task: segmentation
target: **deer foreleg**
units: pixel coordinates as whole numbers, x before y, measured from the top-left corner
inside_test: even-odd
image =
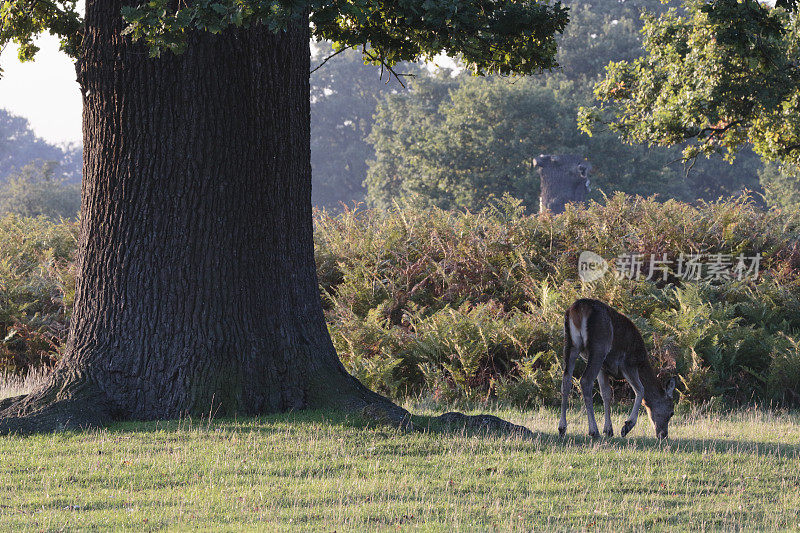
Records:
[[[631,372],[623,372],[624,376],[635,392],[635,397],[633,406],[630,414],[621,431],[621,436],[626,436],[633,428],[636,424],[643,399],[643,387],[639,379],[638,372],[635,371]]]

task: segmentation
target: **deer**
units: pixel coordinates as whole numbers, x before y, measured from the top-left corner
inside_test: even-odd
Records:
[[[646,347],[639,331],[632,321],[603,302],[590,299],[578,299],[566,310],[564,320],[564,369],[561,390],[562,395],[561,414],[558,430],[561,437],[565,435],[567,426],[566,413],[570,393],[572,388],[574,368],[579,354],[587,362],[586,368],[580,380],[580,386],[588,416],[588,434],[593,438],[600,437],[594,413],[592,396],[594,381],[598,381],[604,408],[604,425],[603,434],[607,437],[612,437],[610,377],[623,378],[629,383],[635,394],[633,407],[621,430],[621,436],[625,437],[636,425],[641,405],[644,406],[654,427],[657,438],[664,439],[668,437],[668,423],[674,413],[673,398],[676,383],[673,377],[664,389],[649,362]]]

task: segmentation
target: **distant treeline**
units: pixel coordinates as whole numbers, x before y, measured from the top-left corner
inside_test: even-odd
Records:
[[[27,120],[0,109],[0,215],[11,213],[23,216],[35,216],[44,215],[55,219],[76,217],[80,208],[81,148],[77,146],[65,147],[55,146],[36,136]]]
[[[41,166],[45,163],[49,163],[50,172],[70,182],[79,183],[81,178],[81,148],[77,146],[60,147],[49,143],[36,136],[27,120],[0,108],[0,183],[5,182],[11,176],[32,163]]]

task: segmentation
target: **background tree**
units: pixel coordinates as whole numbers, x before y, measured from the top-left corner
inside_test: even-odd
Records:
[[[768,163],[759,173],[760,180],[764,188],[766,199],[768,204],[786,209],[800,210],[800,171],[795,167],[790,167],[782,166],[776,163]]]
[[[372,157],[373,151],[366,139],[372,128],[373,116],[378,99],[384,95],[405,91],[404,87],[388,71],[382,78],[376,74],[375,66],[365,64],[363,54],[353,49],[347,49],[335,55],[331,43],[321,41],[312,50],[312,65],[315,69],[311,76],[311,134],[312,202],[317,207],[337,210],[344,204],[363,201],[366,191],[363,183],[366,177],[368,159]],[[406,63],[395,67],[398,72],[412,74],[419,72],[420,66]]]
[[[375,152],[374,160],[368,162],[369,167],[365,183],[368,203],[384,209],[392,205],[393,200],[404,196],[403,189],[405,180],[411,176],[426,172],[429,165],[425,148],[431,141],[427,138],[440,127],[442,120],[439,110],[440,103],[447,98],[450,89],[458,87],[458,82],[451,78],[449,71],[438,73],[438,80],[422,77],[410,81],[411,92],[396,95],[381,102],[376,109],[375,123],[368,139]],[[423,203],[431,200],[423,199]]]
[[[527,206],[538,205],[539,176],[532,163],[535,156],[547,150],[558,151],[578,144],[571,107],[552,90],[532,78],[514,79],[461,77],[455,80],[445,73],[437,78],[414,80],[412,94],[388,97],[379,107],[371,140],[375,146],[376,158],[370,165],[367,182],[369,200],[374,206],[389,207],[394,199],[412,199],[421,205],[433,205],[443,208],[461,208],[476,209],[484,206],[493,198],[508,193],[524,201]]]
[[[395,198],[412,199],[419,204],[476,209],[484,206],[490,195],[510,194],[523,200],[530,212],[538,208],[539,178],[530,165],[532,158],[542,153],[580,154],[591,161],[593,198],[616,191],[684,200],[713,199],[747,189],[760,191],[757,171],[762,164],[754,153],[743,154],[733,165],[715,160],[697,162],[687,174],[679,148],[651,147],[641,144],[625,145],[613,131],[595,131],[593,136],[579,135],[575,118],[580,108],[593,102],[593,85],[602,78],[604,65],[614,60],[635,58],[642,54],[640,13],[643,7],[664,11],[659,1],[578,4],[573,7],[571,23],[559,40],[559,69],[537,77],[522,79],[496,77],[475,79],[467,75],[435,77],[413,81],[408,94],[387,94],[377,108],[376,123],[370,138],[376,152],[368,170],[368,202],[377,207],[388,207]]]
[[[36,160],[59,162],[61,171],[65,179],[76,183],[80,181],[80,147],[61,148],[50,144],[35,135],[27,120],[0,109],[0,182],[6,179],[9,175]]]
[[[16,39],[23,59],[32,56],[34,35],[46,29],[62,37],[65,50],[78,56],[77,73],[83,96],[84,168],[77,290],[65,353],[48,382],[28,396],[0,401],[0,431],[26,431],[102,424],[115,419],[178,417],[185,413],[250,414],[313,407],[372,410],[399,423],[408,413],[364,387],[344,370],[332,345],[322,311],[313,253],[309,117],[309,21],[316,36],[356,47],[386,69],[399,62],[430,58],[441,52],[457,55],[474,71],[529,74],[554,65],[555,34],[565,27],[568,13],[558,4],[489,0],[474,2],[254,2],[235,0],[175,2],[159,0],[133,6],[120,0],[87,0],[85,21],[72,0],[4,2],[0,44]]]
[[[29,217],[46,216],[57,220],[77,217],[80,206],[80,185],[67,182],[65,178],[59,174],[59,165],[55,162],[36,161],[27,165],[10,175],[5,183],[0,185],[0,214],[10,213]]]

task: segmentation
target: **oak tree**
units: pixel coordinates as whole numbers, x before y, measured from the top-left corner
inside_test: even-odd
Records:
[[[554,66],[555,35],[565,27],[568,12],[561,4],[526,0],[487,0],[448,2],[441,0],[342,0],[330,2],[307,0],[151,0],[144,3],[119,0],[86,0],[85,16],[77,11],[76,0],[7,0],[2,3],[0,45],[15,41],[24,60],[36,55],[35,36],[46,30],[61,37],[63,50],[76,58],[77,77],[83,96],[83,186],[77,291],[65,353],[47,383],[27,396],[0,401],[0,432],[45,430],[99,425],[118,419],[156,419],[192,414],[252,414],[307,408],[370,409],[398,422],[408,414],[347,375],[332,346],[322,311],[313,257],[309,133],[309,36],[335,41],[337,47],[358,47],[368,60],[390,70],[398,61],[428,59],[441,52],[460,57],[475,72],[528,74]]]

